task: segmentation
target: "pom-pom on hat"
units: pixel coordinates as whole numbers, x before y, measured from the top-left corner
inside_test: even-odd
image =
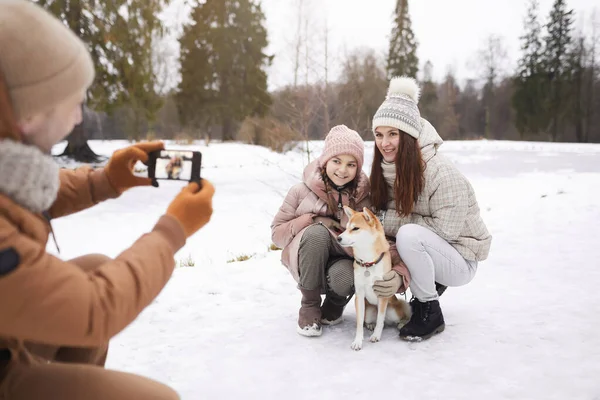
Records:
[[[422,128],[421,116],[417,104],[419,99],[420,91],[419,87],[415,79],[403,76],[391,78],[386,98],[375,114],[373,120],[372,128],[374,133],[377,127],[384,126],[388,126],[396,128],[418,139]]]

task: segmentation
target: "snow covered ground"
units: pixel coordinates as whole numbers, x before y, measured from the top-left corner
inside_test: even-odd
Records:
[[[270,251],[270,222],[290,186],[299,181],[307,157],[298,151],[280,155],[265,148],[232,143],[190,146],[167,145],[177,149],[196,149],[203,152],[203,175],[216,186],[213,221],[191,239],[175,258],[194,267],[179,267],[162,294],[138,319],[113,340],[106,367],[142,374],[173,386],[184,399],[366,399],[600,399],[600,250],[600,145],[591,145],[514,142],[463,141],[446,143],[440,148],[472,182],[493,240],[490,258],[481,264],[476,278],[468,286],[448,289],[441,301],[447,325],[446,332],[420,344],[401,343],[394,327],[385,328],[381,343],[366,342],[361,352],[352,352],[355,313],[351,302],[342,325],[324,329],[323,336],[312,340],[300,336],[295,331],[300,296],[291,277],[279,261],[281,251]],[[161,182],[160,188],[139,188],[84,212],[53,222],[63,259],[96,251],[114,257],[154,224],[184,183]],[[92,149],[107,156],[127,142],[90,142]],[[364,171],[370,171],[373,142],[367,143]],[[315,155],[319,154],[323,142],[310,143]],[[244,255],[252,258],[243,262],[227,262]],[[56,252],[51,240],[47,250]]]

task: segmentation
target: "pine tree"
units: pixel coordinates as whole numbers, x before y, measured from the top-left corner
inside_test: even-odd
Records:
[[[544,85],[545,77],[542,64],[543,48],[541,38],[541,25],[538,20],[539,0],[530,0],[526,18],[524,22],[524,33],[521,37],[521,45],[522,55],[518,63],[517,74],[515,78],[515,91],[512,101],[516,114],[516,127],[523,139],[530,134],[535,134],[544,129],[546,116],[544,112]]]
[[[387,64],[388,77],[399,76],[408,76],[416,78],[418,70],[418,58],[416,54],[418,43],[412,30],[408,6],[408,0],[397,0],[394,23],[391,34]]]
[[[547,109],[551,135],[553,141],[557,141],[560,128],[568,115],[568,101],[565,97],[568,89],[569,61],[569,53],[571,42],[571,35],[573,20],[573,10],[567,10],[566,0],[555,0],[547,26],[547,35],[545,39],[545,48],[543,60],[544,70],[546,77],[548,86]]]
[[[456,111],[459,116],[459,129],[461,138],[480,138],[482,132],[485,132],[486,126],[486,108],[484,102],[481,101],[481,90],[478,86],[478,80],[474,79],[468,79],[465,83],[464,88],[461,92],[456,107]]]
[[[223,140],[233,140],[234,126],[248,116],[263,116],[272,102],[267,90],[267,76],[264,68],[273,60],[263,52],[268,43],[266,30],[264,24],[265,18],[260,5],[250,0],[207,0],[196,5],[192,12],[192,23],[184,27],[184,32],[180,39],[181,51],[181,80],[177,97],[182,122],[189,127],[204,128],[216,125],[220,126]]]
[[[130,110],[131,117],[127,131],[130,137],[137,140],[147,124],[153,122],[163,102],[155,87],[155,76],[153,66],[153,44],[156,38],[162,35],[164,28],[158,15],[164,5],[164,0],[124,0],[120,6],[112,10],[112,25],[109,31],[109,36],[115,39],[107,55],[111,61],[116,72],[116,80],[119,84],[107,95],[114,96],[114,101],[109,97],[109,112],[116,107],[126,105]]]
[[[60,19],[84,41],[91,53],[96,72],[96,79],[88,93],[88,105],[98,111],[111,112],[120,107],[127,106],[131,111],[132,117],[129,132],[134,139],[138,139],[143,128],[142,122],[152,121],[161,105],[161,100],[154,87],[154,74],[152,62],[153,43],[156,38],[162,35],[164,28],[158,14],[170,0],[117,0],[105,2],[78,0],[33,0]],[[69,136],[65,154],[80,161],[91,162],[98,158],[87,145],[86,134],[80,125]]]
[[[496,99],[497,95],[496,90],[499,81],[503,72],[503,67],[507,58],[507,54],[502,37],[497,35],[489,35],[483,43],[483,45],[478,52],[478,62],[481,66],[483,70],[483,75],[485,82],[483,89],[482,101],[485,107],[484,126],[484,137],[489,139],[493,136],[497,136],[498,132],[493,132],[492,126],[496,125],[496,117],[495,112],[496,108]]]

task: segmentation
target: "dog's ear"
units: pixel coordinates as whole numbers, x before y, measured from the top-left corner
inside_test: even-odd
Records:
[[[349,207],[344,205],[343,208],[345,213],[348,217],[350,220],[355,213],[356,212]]]
[[[370,225],[374,225],[376,223],[377,219],[377,218],[369,208],[365,207],[363,209],[363,214],[366,220]]]

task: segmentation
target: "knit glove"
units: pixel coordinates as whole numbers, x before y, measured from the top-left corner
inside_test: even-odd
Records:
[[[331,218],[329,217],[317,216],[313,218],[313,222],[315,223],[319,223],[323,225],[329,229],[337,233],[341,233],[345,230],[338,222]]]
[[[175,218],[182,226],[187,237],[191,236],[209,222],[213,211],[212,204],[212,199],[215,192],[214,186],[208,180],[202,179],[201,183],[202,187],[196,182],[193,182],[184,187],[181,191],[169,205],[166,214]]]
[[[396,294],[402,283],[402,278],[395,270],[390,270],[384,274],[382,280],[378,280],[373,283],[373,290],[375,294],[379,297],[383,298],[387,298],[392,296]]]
[[[148,161],[148,153],[164,149],[164,144],[158,140],[151,142],[146,142],[137,144],[115,151],[113,155],[104,169],[104,171],[111,185],[119,195],[128,189],[137,186],[148,186],[152,184],[152,179],[144,177],[138,177],[133,174],[134,166],[137,161],[145,163]]]

